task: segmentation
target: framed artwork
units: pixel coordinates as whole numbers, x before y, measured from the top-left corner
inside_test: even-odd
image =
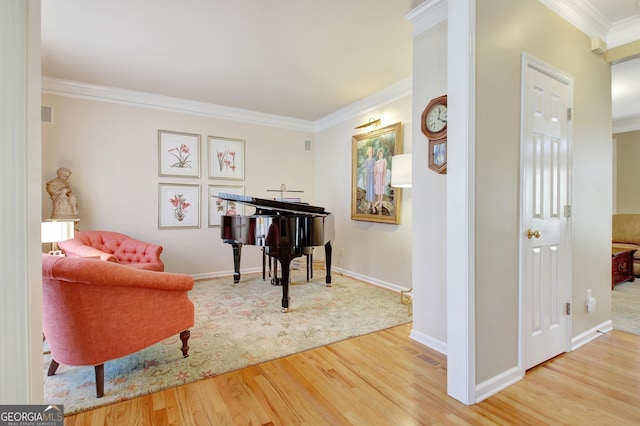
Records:
[[[236,195],[244,195],[244,187],[240,186],[223,186],[209,185],[208,192],[209,213],[208,218],[208,227],[214,227],[221,226],[221,217],[224,215],[244,215],[244,205],[233,201],[224,200],[216,197],[220,193],[228,193]]]
[[[244,149],[245,141],[240,139],[224,138],[222,137],[208,136],[209,162],[209,178],[220,179],[241,180],[245,180],[244,166],[245,162],[244,153]]]
[[[158,229],[184,228],[200,228],[200,185],[194,184],[179,184],[159,183],[159,216]]]
[[[200,178],[200,135],[195,134],[158,130],[159,176],[193,177]]]
[[[428,168],[440,174],[446,174],[447,162],[447,150],[446,152],[447,138],[439,140],[429,140],[429,149]]]
[[[391,187],[392,156],[402,154],[401,123],[399,122],[380,129],[352,137],[352,188],[351,219],[365,221],[398,224],[400,215],[401,189]]]

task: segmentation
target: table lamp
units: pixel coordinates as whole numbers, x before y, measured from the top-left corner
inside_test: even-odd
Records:
[[[56,243],[70,239],[74,237],[74,221],[48,221],[41,223],[41,243],[52,243],[51,251],[48,253],[52,255],[63,256],[62,252],[58,247]]]

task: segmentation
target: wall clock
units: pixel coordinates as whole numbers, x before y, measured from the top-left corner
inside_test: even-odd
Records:
[[[429,139],[429,149],[428,168],[440,174],[446,173],[447,155],[446,143],[447,139],[447,94],[431,100],[423,112],[421,118],[421,127],[422,133]]]

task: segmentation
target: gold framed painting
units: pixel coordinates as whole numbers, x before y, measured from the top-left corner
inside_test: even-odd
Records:
[[[352,187],[351,220],[398,224],[400,216],[401,189],[391,187],[392,157],[402,153],[402,146],[401,123],[399,122],[377,130],[352,136]]]

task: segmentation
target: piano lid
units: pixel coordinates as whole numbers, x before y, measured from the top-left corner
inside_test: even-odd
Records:
[[[229,201],[234,201],[240,203],[270,210],[274,210],[301,214],[326,215],[330,214],[322,207],[309,205],[305,203],[287,202],[265,199],[243,195],[226,193],[221,193],[212,196],[214,197]]]

